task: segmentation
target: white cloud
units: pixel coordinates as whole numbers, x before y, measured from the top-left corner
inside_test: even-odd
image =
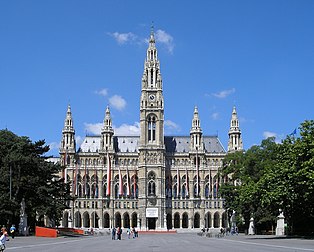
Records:
[[[233,93],[235,93],[235,88],[231,88],[233,89],[225,90],[221,91],[217,93],[213,93],[212,95],[218,98],[225,98]]]
[[[213,120],[217,120],[219,118],[219,114],[220,113],[216,112],[211,115],[211,116]]]
[[[57,150],[59,150],[61,142],[51,142],[49,145],[50,151]]]
[[[277,133],[272,132],[268,131],[264,131],[266,132],[263,132],[263,137],[266,139],[270,137],[277,137]]]
[[[114,38],[117,42],[117,43],[121,45],[129,43],[138,44],[143,44],[141,43],[146,42],[150,41],[147,38],[143,39],[131,32],[125,33],[113,32],[115,33],[106,33],[109,35]],[[155,38],[156,42],[157,42],[164,45],[167,49],[169,53],[173,53],[174,46],[173,37],[169,34],[164,31],[159,29],[155,33]]]
[[[137,36],[134,34],[130,32],[126,33],[121,33],[116,32],[112,33],[107,33],[110,35],[116,40],[118,44],[123,45],[121,44],[126,44],[127,42],[131,42],[137,39]]]
[[[126,101],[120,96],[119,95],[115,95],[109,98],[109,104],[114,108],[121,111],[122,110],[124,109],[126,105]]]
[[[116,135],[124,136],[135,135],[140,135],[140,126],[139,122],[135,122],[133,125],[123,124],[117,127],[115,126],[113,126],[115,136]],[[86,132],[95,135],[99,135],[101,134],[101,130],[103,126],[103,123],[84,123],[85,129]],[[84,139],[80,138],[80,142],[84,141],[82,140]],[[78,138],[76,141],[77,141],[78,144]]]
[[[130,135],[134,136],[139,136],[140,134],[140,126],[139,122],[135,122],[134,125],[123,124],[120,126],[119,127],[113,126],[114,130],[114,134],[116,135],[125,136],[130,136]]]
[[[97,90],[94,92],[98,95],[104,96],[104,97],[108,95],[108,91],[105,87],[104,89],[98,90]]]
[[[82,145],[80,144],[82,144],[84,139],[80,136],[76,136],[75,138],[76,142],[76,146],[78,147]]]
[[[279,134],[272,132],[268,131],[264,131],[263,133],[263,137],[266,139],[270,137],[275,137],[275,142],[279,144],[284,139],[284,135],[283,134]]]
[[[165,120],[164,123],[165,129],[165,133],[167,134],[171,134],[180,132],[181,129],[179,125],[174,122],[170,120]]]
[[[173,37],[169,34],[164,31],[159,29],[159,30],[156,31],[155,36],[156,41],[161,43],[165,45],[167,49],[170,53],[173,53],[174,45],[173,41]]]
[[[86,132],[89,133],[93,134],[94,135],[100,135],[102,127],[103,127],[103,124],[101,123],[93,123],[95,124],[89,123],[84,123],[85,129]]]
[[[165,120],[164,124],[166,128],[167,126],[169,129],[173,129],[178,130],[180,129],[179,125],[178,125],[174,122],[170,120]]]

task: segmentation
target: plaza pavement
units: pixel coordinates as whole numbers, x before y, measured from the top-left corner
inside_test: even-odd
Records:
[[[204,252],[262,252],[268,251],[281,252],[305,252],[314,251],[314,239],[289,238],[270,236],[246,236],[241,234],[237,236],[228,236],[220,238],[211,238],[200,236],[195,233],[159,234],[150,234],[141,234],[137,239],[127,239],[126,235],[123,236],[121,241],[111,239],[110,235],[98,236],[70,237],[47,238],[33,237],[17,237],[13,240],[8,241],[6,252],[12,252],[16,251],[23,252],[50,252],[54,251],[69,252],[102,252],[106,251],[115,252],[147,252],[175,252],[179,251]]]

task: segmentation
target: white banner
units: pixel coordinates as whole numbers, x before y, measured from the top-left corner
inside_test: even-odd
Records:
[[[157,217],[158,219],[158,208],[146,208],[146,218],[155,218]]]

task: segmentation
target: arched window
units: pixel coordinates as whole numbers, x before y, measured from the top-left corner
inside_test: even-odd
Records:
[[[156,194],[156,188],[155,181],[156,177],[154,172],[150,172],[148,175],[148,195],[151,196],[155,196]]]
[[[119,198],[119,175],[116,175],[114,179],[114,192],[115,198]]]
[[[211,183],[211,179],[208,174],[205,178],[205,198],[210,198],[211,196],[211,185],[210,187]]]
[[[193,182],[194,184],[193,189],[194,197],[199,197],[200,188],[199,181],[200,181],[199,176],[196,175],[194,178]]]
[[[107,175],[104,175],[102,183],[103,183],[103,188],[102,197],[105,197],[107,192]]]
[[[134,198],[138,198],[138,187],[137,182],[138,184],[138,178],[136,174],[132,176],[131,181],[131,197]]]
[[[166,198],[170,198],[172,197],[171,182],[171,178],[169,175],[166,179]]]
[[[173,179],[173,194],[174,198],[179,198],[179,192],[180,194],[179,189],[180,191],[178,177],[176,174]]]
[[[151,142],[156,141],[156,120],[155,116],[149,116],[148,119],[148,141]]]
[[[185,198],[186,196],[186,186],[184,183],[182,186],[182,197]]]

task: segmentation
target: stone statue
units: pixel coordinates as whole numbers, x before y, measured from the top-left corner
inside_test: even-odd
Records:
[[[28,230],[27,225],[28,227],[27,219],[27,215],[25,211],[25,202],[24,198],[23,198],[20,205],[21,206],[20,211],[20,218],[19,229],[19,233],[26,236],[27,234],[28,236]]]

